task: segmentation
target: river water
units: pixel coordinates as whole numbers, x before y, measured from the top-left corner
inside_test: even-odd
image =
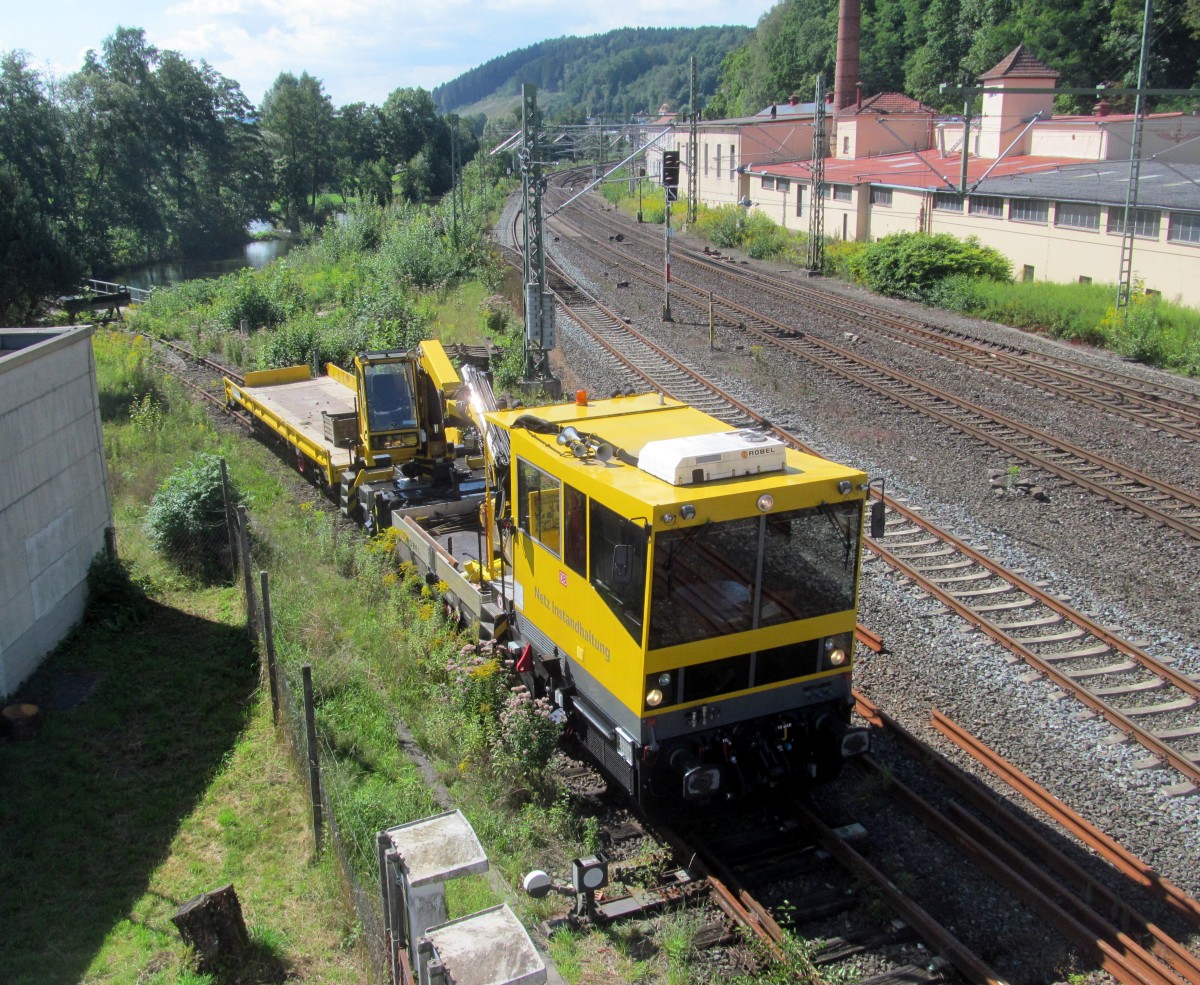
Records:
[[[192,262],[172,262],[152,264],[125,271],[105,279],[136,288],[147,289],[157,286],[163,286],[194,279],[215,278],[243,268],[261,268],[273,260],[286,254],[292,246],[292,240],[285,238],[248,242],[237,252],[222,258]],[[259,227],[252,223],[250,231],[256,231]]]

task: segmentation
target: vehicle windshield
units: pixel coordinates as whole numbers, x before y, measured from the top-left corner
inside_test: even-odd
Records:
[[[861,503],[853,501],[770,515],[719,522],[662,532],[655,535],[649,647],[655,649],[853,609],[861,522]]]
[[[409,363],[403,362],[364,366],[364,380],[368,414],[369,429],[373,432],[386,431],[416,427],[417,423]]]

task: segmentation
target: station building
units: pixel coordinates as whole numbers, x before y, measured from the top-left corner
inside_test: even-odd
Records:
[[[1016,276],[1029,280],[1117,282],[1135,126],[1132,114],[1113,114],[1106,100],[1099,101],[1090,115],[1054,116],[1053,93],[1013,92],[1009,89],[1053,88],[1059,75],[1019,46],[980,79],[988,89],[978,118],[940,118],[929,108],[901,94],[884,93],[863,101],[861,91],[844,107],[827,106],[823,193],[825,234],[836,239],[869,241],[897,232],[919,231],[975,238],[1009,257]],[[814,104],[790,100],[747,119],[702,122],[698,135],[698,199],[707,206],[739,204],[794,230],[808,231],[813,177]],[[1159,113],[1144,117],[1133,227],[1133,272],[1147,289],[1200,308],[1200,117],[1178,113]],[[687,128],[676,126],[658,142],[678,149],[687,166]]]

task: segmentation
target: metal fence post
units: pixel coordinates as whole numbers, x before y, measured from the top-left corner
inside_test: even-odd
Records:
[[[320,768],[315,723],[315,716],[311,669],[311,664],[303,664],[302,671],[305,721],[307,736],[307,746],[315,848],[318,856],[323,852],[323,814],[320,784]]]
[[[276,658],[274,644],[269,585],[269,573],[264,569],[260,574],[262,617],[262,636],[265,647],[272,710],[273,724],[279,726],[279,703]]]

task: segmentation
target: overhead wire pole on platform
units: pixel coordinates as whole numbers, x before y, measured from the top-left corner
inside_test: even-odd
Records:
[[[545,184],[538,137],[541,126],[536,100],[536,87],[526,83],[522,88],[522,142],[519,159],[522,174],[524,247],[523,260],[525,320],[525,377],[523,382],[529,389],[545,391],[553,400],[558,398],[560,385],[550,372],[548,350],[554,347],[554,303],[546,288],[542,203]]]
[[[698,200],[698,125],[699,117],[697,83],[697,69],[695,56],[690,57],[690,95],[689,112],[690,116],[687,167],[687,180],[688,184],[686,221],[689,225],[697,222]]]

